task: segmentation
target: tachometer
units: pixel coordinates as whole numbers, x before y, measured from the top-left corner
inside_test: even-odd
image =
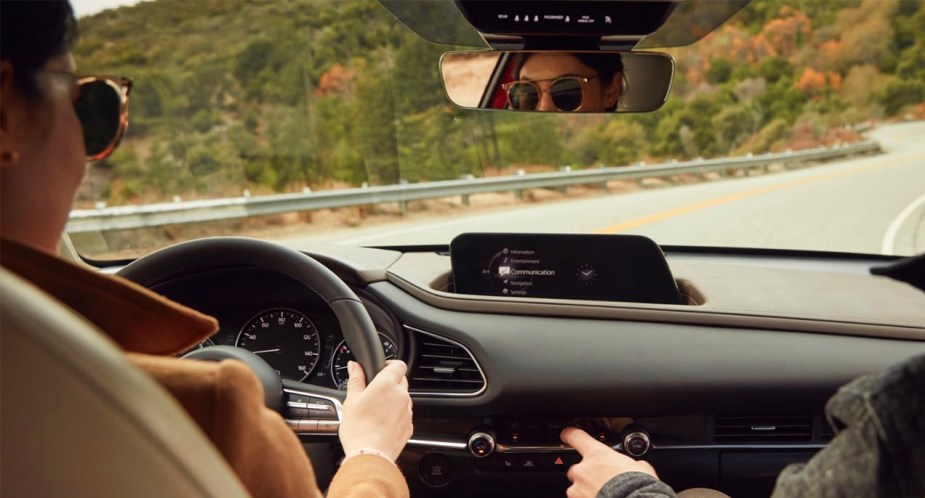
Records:
[[[243,328],[236,339],[235,345],[248,350],[264,358],[279,374],[282,378],[301,381],[308,377],[317,364],[320,354],[320,337],[317,329],[310,319],[302,313],[289,309],[275,309],[260,313],[249,321]]]
[[[347,380],[348,380],[347,365],[348,361],[356,359],[354,355],[345,341],[341,341],[334,351],[334,357],[331,366],[331,376],[339,390],[346,390]],[[398,350],[392,340],[380,332],[379,337],[383,348],[386,359],[393,359],[398,358]]]

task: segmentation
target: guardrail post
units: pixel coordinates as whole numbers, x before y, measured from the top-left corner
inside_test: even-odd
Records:
[[[570,165],[567,165],[560,168],[560,172],[567,173],[571,173],[572,169]],[[558,189],[559,193],[564,194],[568,193],[567,192],[567,185],[562,185],[558,187]]]
[[[515,197],[519,200],[523,200],[524,197],[524,193],[522,189],[517,189],[519,190],[515,190]],[[524,177],[526,175],[525,170],[521,169],[520,169],[516,171],[516,176],[520,177]]]
[[[467,207],[470,205],[469,199],[470,193],[462,193],[461,196],[461,201],[463,205]],[[473,181],[476,177],[470,173],[463,175],[458,179],[468,181]]]

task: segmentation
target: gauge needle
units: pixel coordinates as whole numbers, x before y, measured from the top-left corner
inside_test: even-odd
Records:
[[[255,351],[251,351],[255,354],[271,353],[276,352],[280,352],[282,348],[277,348],[275,349],[261,350]]]

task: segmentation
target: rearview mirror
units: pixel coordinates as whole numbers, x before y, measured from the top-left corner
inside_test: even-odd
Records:
[[[467,109],[487,109],[536,112],[629,113],[649,112],[660,108],[667,99],[674,73],[674,59],[664,53],[614,51],[598,52],[538,51],[469,51],[445,53],[441,59],[440,67],[447,95],[454,104]]]

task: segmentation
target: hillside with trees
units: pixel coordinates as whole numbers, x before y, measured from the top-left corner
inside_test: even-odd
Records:
[[[421,181],[500,174],[515,168],[552,169],[566,164],[578,168],[793,149],[856,139],[853,125],[891,117],[925,117],[925,3],[918,0],[756,1],[702,41],[687,47],[667,49],[679,62],[672,94],[663,110],[648,114],[609,116],[552,115],[463,111],[446,101],[437,67],[440,54],[453,48],[427,42],[412,32],[375,1],[291,0],[286,1],[158,0],[105,12],[80,20],[81,39],[74,57],[83,72],[127,75],[134,79],[131,126],[123,146],[110,158],[94,165],[78,202],[82,207],[104,202],[110,205],[238,195]]]

